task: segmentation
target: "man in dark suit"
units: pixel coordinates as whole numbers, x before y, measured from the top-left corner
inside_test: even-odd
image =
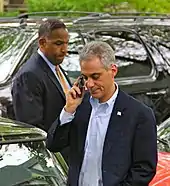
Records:
[[[56,118],[60,113],[62,109],[65,104],[65,97],[64,90],[66,84],[68,89],[72,86],[64,71],[60,66],[67,52],[68,43],[69,39],[69,35],[64,23],[58,20],[54,19],[50,19],[43,22],[40,26],[38,32],[38,42],[39,48],[37,52],[31,56],[31,57],[21,68],[17,74],[13,82],[12,92],[14,111],[16,120],[29,123],[47,131]],[[56,69],[64,77],[65,85],[63,85],[63,83],[56,73]]]
[[[120,90],[114,79],[117,73],[117,67],[115,63],[114,51],[107,43],[96,41],[87,44],[80,53],[80,60],[81,72],[85,82],[85,86],[90,93],[83,92],[83,96],[80,96],[81,92],[77,81],[66,96],[66,103],[60,115],[52,125],[48,132],[46,145],[49,150],[54,152],[59,151],[66,146],[70,146],[70,158],[68,184],[71,186],[147,186],[155,174],[157,161],[157,144],[156,125],[155,118],[151,109]]]

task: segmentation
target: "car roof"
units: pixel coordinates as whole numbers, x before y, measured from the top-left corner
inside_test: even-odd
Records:
[[[0,23],[4,23],[8,24],[9,23],[14,22],[15,25],[26,23],[26,24],[30,23],[34,24],[39,23],[44,20],[47,19],[51,18],[55,18],[59,19],[68,24],[75,25],[79,24],[82,25],[82,24],[86,25],[90,24],[95,25],[93,24],[101,26],[100,25],[100,24],[105,25],[116,25],[122,26],[131,25],[141,25],[139,24],[148,25],[170,25],[170,14],[153,12],[117,12],[113,13],[107,12],[98,12],[76,11],[64,11],[60,10],[62,11],[52,11],[38,12],[34,12],[19,14],[18,16],[14,17],[4,17],[0,18]]]
[[[28,124],[16,121],[6,118],[0,117],[0,144],[8,144],[22,142],[27,142],[40,141],[44,141],[46,138],[46,132],[40,129]]]
[[[131,29],[138,29],[139,26],[160,26],[158,27],[165,26],[170,26],[170,14],[166,14],[153,12],[118,12],[114,13],[96,12],[74,11],[47,11],[45,12],[33,12],[21,14],[16,17],[4,17],[0,18],[0,25],[1,27],[5,26],[10,27],[20,27],[24,28],[27,26],[34,28],[38,28],[39,25],[45,20],[52,18],[56,18],[64,22],[67,26],[68,27],[72,28],[74,27],[83,30],[86,28],[89,30],[91,28],[101,28],[101,26],[106,28],[115,26],[122,27],[127,27],[127,26]]]

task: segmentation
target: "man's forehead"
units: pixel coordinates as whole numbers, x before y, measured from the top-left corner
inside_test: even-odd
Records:
[[[84,60],[80,61],[80,65],[81,69],[90,69],[88,70],[99,69],[104,68],[104,66],[99,59],[100,58],[92,58],[89,60]]]
[[[69,37],[51,37],[49,38],[48,39],[54,42],[69,42]]]
[[[99,74],[101,74],[106,70],[104,68],[100,68],[96,69],[92,68],[81,68],[81,74],[87,76],[91,76]]]
[[[69,38],[70,37],[68,32],[63,28],[59,28],[61,29],[56,29],[52,31],[49,35],[49,37],[55,38],[53,37],[58,38],[65,38],[65,37]]]

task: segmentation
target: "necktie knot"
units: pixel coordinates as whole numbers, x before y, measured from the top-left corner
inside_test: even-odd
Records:
[[[60,69],[59,68],[59,65],[57,65],[55,69],[57,73]]]

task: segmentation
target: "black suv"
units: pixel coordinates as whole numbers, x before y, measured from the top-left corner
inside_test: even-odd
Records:
[[[45,146],[46,133],[43,131],[27,124],[0,117],[0,185],[3,186],[48,186],[66,186],[67,178],[67,171],[64,166],[65,166],[65,162],[62,160],[62,156],[58,153],[56,156],[47,150]]]
[[[157,119],[158,124],[160,123],[170,116],[170,111],[169,107],[170,103],[170,52],[170,43],[169,34],[170,18],[165,15],[137,15],[139,14],[130,15],[95,13],[88,14],[87,12],[73,12],[84,16],[74,17],[71,11],[72,17],[63,19],[68,27],[70,35],[69,48],[68,54],[65,59],[62,65],[73,82],[80,74],[80,70],[78,58],[78,53],[87,42],[94,40],[102,40],[108,42],[115,50],[116,60],[119,70],[116,80],[121,89],[153,108]],[[10,118],[14,118],[13,114],[11,94],[10,91],[13,78],[21,66],[29,58],[31,54],[37,50],[37,30],[39,23],[44,18],[49,18],[42,13],[24,14],[18,17],[20,18],[0,22],[0,46],[0,104],[2,115]],[[62,18],[59,14],[60,12],[52,12],[51,14],[57,18]],[[51,12],[46,12],[48,16]]]

